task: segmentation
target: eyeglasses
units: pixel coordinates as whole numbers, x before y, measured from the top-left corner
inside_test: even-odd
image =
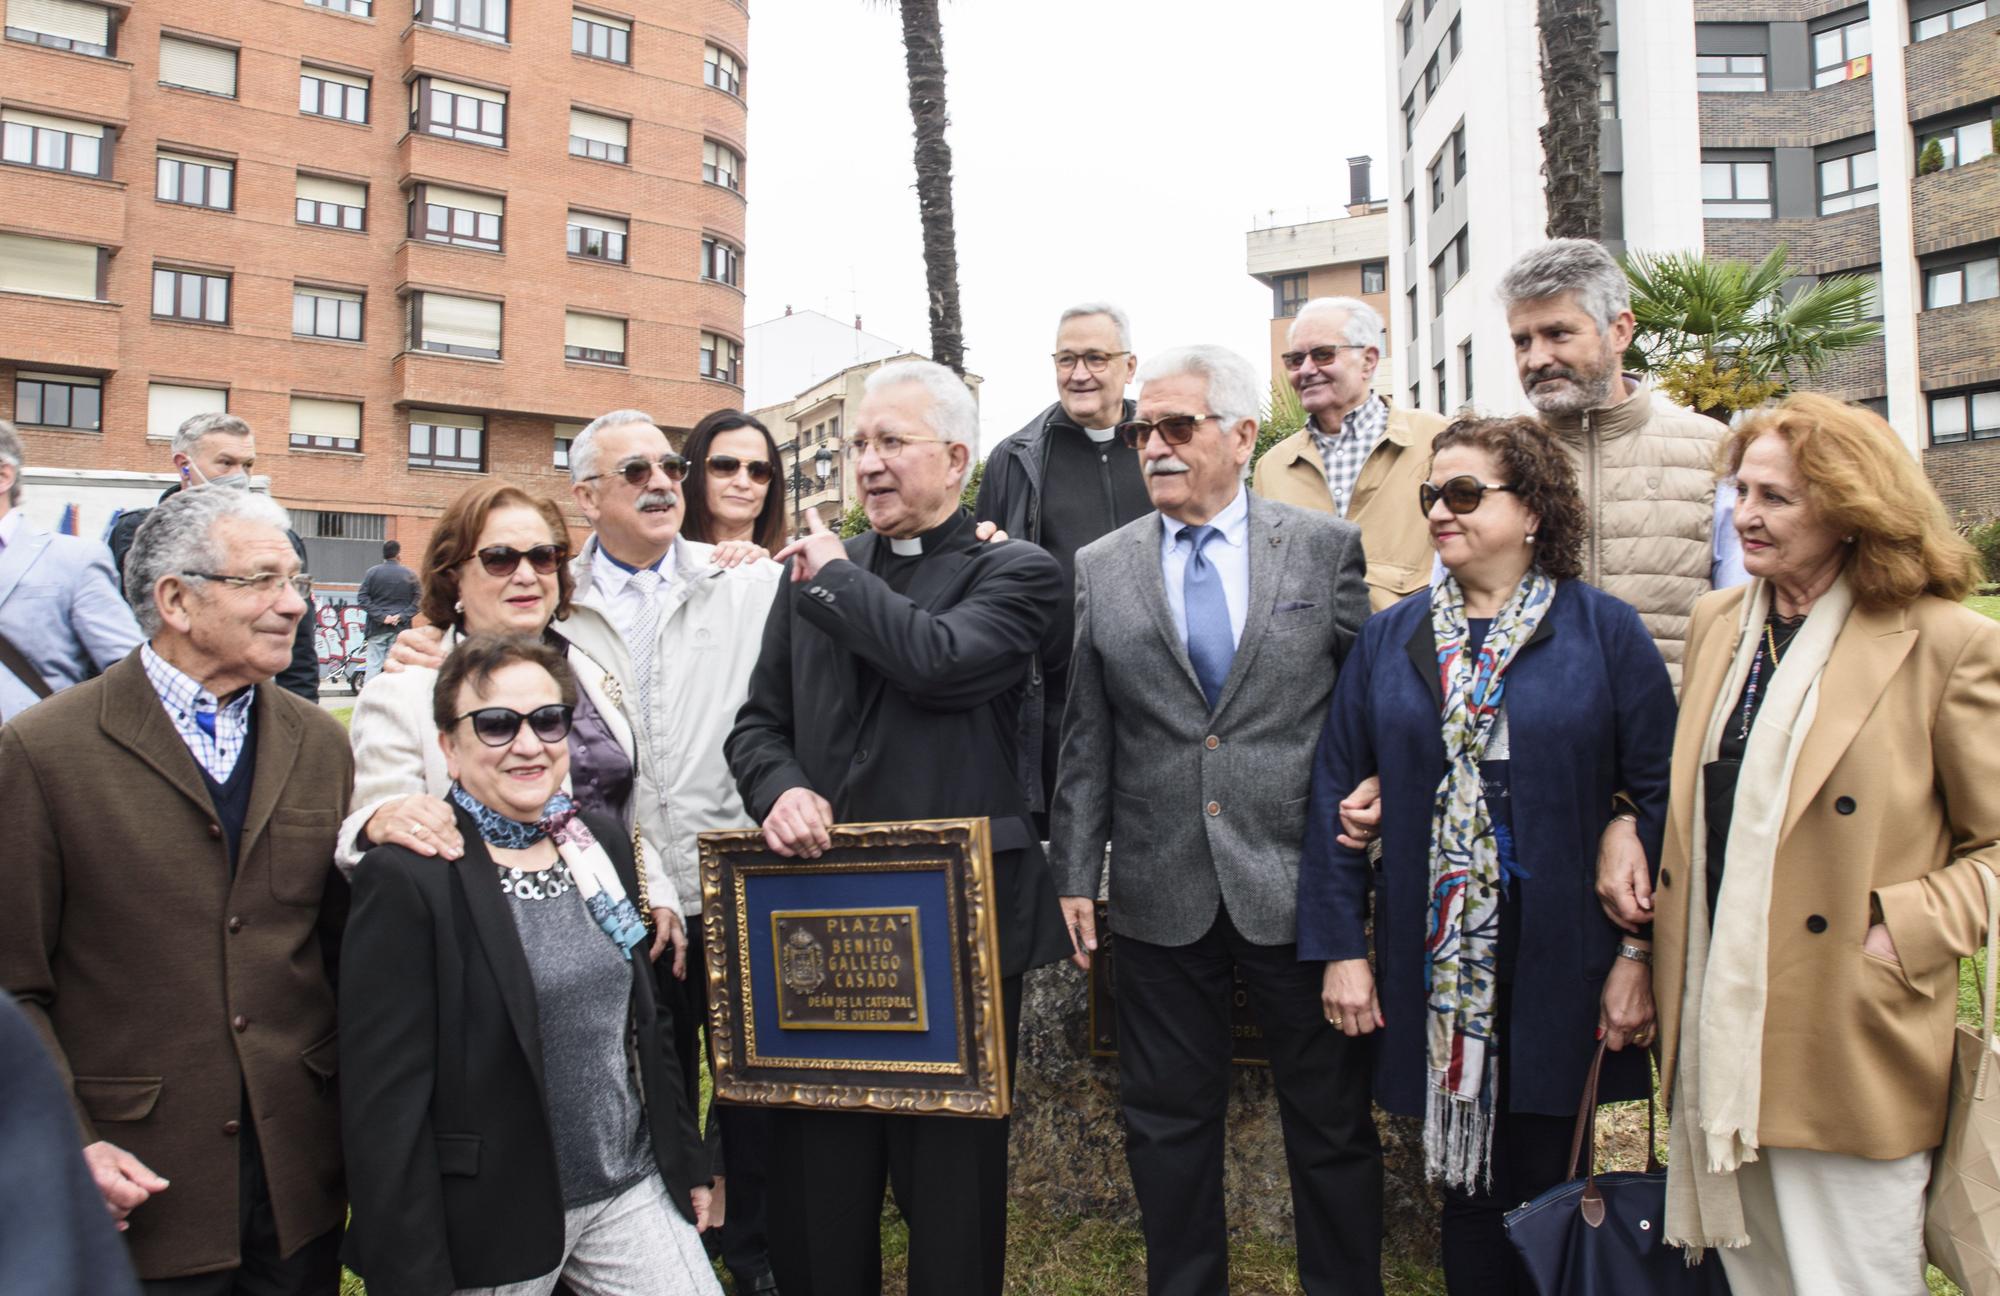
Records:
[[[1175,415],[1152,421],[1134,420],[1121,423],[1115,428],[1124,445],[1135,450],[1143,448],[1153,433],[1157,432],[1163,441],[1170,446],[1184,445],[1190,442],[1198,425],[1209,420],[1220,420],[1220,416],[1213,414],[1198,415]]]
[[[453,725],[470,718],[475,736],[484,744],[491,747],[505,747],[512,743],[524,722],[528,725],[536,738],[545,743],[555,743],[565,740],[572,728],[574,707],[562,704],[549,704],[526,713],[503,707],[480,708],[454,718]]]
[[[872,447],[881,460],[892,460],[901,454],[906,445],[914,443],[943,443],[945,438],[929,436],[885,433],[875,437],[857,436],[842,440],[842,448],[848,459],[859,462]]]
[[[1470,475],[1461,475],[1448,480],[1441,486],[1434,486],[1428,482],[1419,484],[1419,495],[1423,513],[1428,514],[1439,500],[1443,500],[1448,511],[1455,515],[1468,514],[1478,509],[1487,491],[1512,492],[1516,489],[1513,485],[1485,483]]]
[[[633,487],[643,487],[650,483],[655,466],[672,482],[681,482],[686,478],[688,462],[679,454],[669,453],[655,460],[643,458],[627,460],[608,472],[593,474],[582,479],[588,481],[616,475]]]
[[[536,546],[524,551],[508,546],[491,546],[478,550],[474,556],[482,565],[488,574],[498,578],[510,577],[517,571],[521,561],[526,560],[537,575],[549,575],[555,573],[558,567],[569,556],[565,546],[551,543]]]
[[[758,484],[768,484],[773,476],[772,464],[764,460],[744,460],[732,455],[716,454],[707,457],[706,466],[708,472],[721,478],[731,478],[746,468],[752,481]]]
[[[284,586],[289,585],[302,600],[310,600],[312,588],[312,576],[303,573],[289,577],[277,572],[262,572],[247,576],[231,575],[188,570],[177,573],[183,577],[213,582],[251,591],[261,598],[274,601]]]
[[[1296,351],[1283,353],[1280,358],[1286,369],[1295,371],[1302,367],[1305,360],[1310,358],[1317,368],[1327,368],[1335,362],[1340,351],[1346,349],[1365,350],[1370,348],[1357,344],[1338,344],[1315,347],[1302,352]]]
[[[1080,353],[1065,351],[1053,353],[1052,357],[1058,372],[1068,373],[1081,363],[1089,373],[1102,374],[1114,358],[1131,354],[1124,350],[1111,352],[1091,351]]]

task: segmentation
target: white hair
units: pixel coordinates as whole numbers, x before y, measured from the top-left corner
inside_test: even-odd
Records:
[[[192,456],[200,441],[208,435],[251,436],[253,431],[246,422],[238,416],[223,412],[206,412],[189,416],[176,430],[171,443],[172,453]]]
[[[1295,335],[1299,324],[1310,317],[1335,314],[1345,315],[1343,330],[1346,344],[1361,347],[1372,347],[1380,354],[1383,344],[1383,325],[1380,315],[1367,303],[1353,297],[1323,297],[1309,300],[1301,306],[1288,332],[1288,344]]]
[[[1518,304],[1572,294],[1578,305],[1594,319],[1601,334],[1618,315],[1630,309],[1630,286],[1625,272],[1599,243],[1583,239],[1557,239],[1542,244],[1521,255],[1503,275],[1497,290],[1503,309],[1511,312]]]
[[[638,424],[659,427],[650,414],[636,409],[620,409],[601,415],[590,422],[572,441],[568,461],[573,484],[578,483],[597,475],[596,461],[597,449],[595,444],[596,434],[610,428]]]
[[[976,403],[964,380],[945,366],[928,360],[914,359],[885,364],[869,375],[864,386],[864,397],[894,386],[915,385],[924,388],[933,398],[926,419],[929,429],[943,441],[963,443],[976,455],[978,450],[978,412]]]
[[[215,525],[226,517],[271,526],[282,532],[290,527],[286,511],[266,495],[220,485],[206,485],[177,491],[152,509],[138,528],[126,561],[125,595],[143,632],[150,638],[160,633],[163,623],[153,593],[161,578],[187,571],[221,571],[230,558],[226,549],[215,540]]]
[[[1112,303],[1099,301],[1077,303],[1065,309],[1058,318],[1058,331],[1072,319],[1102,315],[1113,322],[1121,349],[1129,352],[1132,347],[1130,320],[1125,311]]]
[[[1249,362],[1231,349],[1215,345],[1198,345],[1172,349],[1152,357],[1138,371],[1137,380],[1142,386],[1153,381],[1186,375],[1200,376],[1206,381],[1209,412],[1218,417],[1225,432],[1244,419],[1258,422],[1262,407],[1262,394],[1253,369]]]
[[[0,420],[0,464],[16,469],[16,475],[9,494],[8,507],[19,506],[21,498],[20,474],[24,466],[24,448],[14,425],[4,420]]]

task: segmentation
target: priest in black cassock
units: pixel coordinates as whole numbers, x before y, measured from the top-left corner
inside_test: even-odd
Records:
[[[1023,972],[1068,956],[1071,947],[1017,773],[1019,709],[1032,658],[1065,593],[1062,571],[1046,551],[1022,542],[981,543],[959,499],[977,436],[977,409],[961,379],[928,360],[888,364],[871,375],[846,445],[872,531],[844,543],[812,516],[812,532],[780,552],[790,570],[771,611],[746,703],[727,742],[727,758],[745,804],[777,853],[817,857],[836,823],[987,816],[991,823],[1008,1062],[1013,1067]],[[772,1129],[767,1225],[774,1270],[784,1296],[879,1296],[879,1222],[885,1178],[909,1227],[910,1296],[1000,1296],[1004,1261],[1008,1121],[979,1118],[776,1109]]]

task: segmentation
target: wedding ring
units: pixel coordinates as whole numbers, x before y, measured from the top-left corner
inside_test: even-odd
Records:
[[[412,822],[410,830],[413,835],[425,833],[426,827],[420,823]]]
[[[1327,1019],[1330,1024],[1338,1029],[1341,1025],[1341,1018],[1337,1015],[1328,1015]]]

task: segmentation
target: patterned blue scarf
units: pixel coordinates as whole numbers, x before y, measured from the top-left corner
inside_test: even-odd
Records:
[[[569,795],[559,792],[544,805],[541,817],[534,824],[514,820],[485,805],[455,782],[449,791],[452,801],[474,818],[485,843],[505,849],[523,849],[546,837],[551,838],[593,920],[629,961],[632,949],[644,942],[647,934],[643,919],[625,894],[611,859],[580,816]]]

